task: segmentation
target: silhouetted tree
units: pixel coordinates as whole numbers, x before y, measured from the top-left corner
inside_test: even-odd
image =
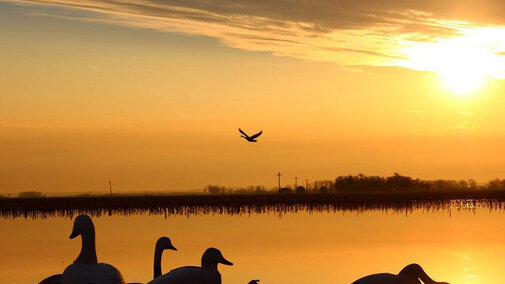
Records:
[[[505,179],[503,180],[498,179],[494,179],[494,180],[489,181],[487,185],[487,188],[491,190],[501,190],[505,189]]]
[[[282,194],[291,193],[292,189],[291,191],[291,188],[285,187],[283,187],[279,189],[279,193]]]
[[[254,192],[257,193],[265,193],[267,191],[265,187],[266,186],[262,186],[258,185],[256,187],[255,185]]]
[[[42,198],[46,196],[41,193],[42,192],[34,191],[28,191],[24,192],[20,192],[18,196],[20,198]]]
[[[478,189],[478,187],[477,182],[473,179],[468,179],[468,187],[470,190],[474,190]]]
[[[340,176],[335,179],[335,187],[337,192],[365,192],[388,191],[439,191],[470,190],[475,190],[479,188],[475,180],[462,180],[458,181],[454,180],[442,180],[442,179],[430,181],[420,180],[394,173],[394,175],[388,177],[372,176],[368,176],[361,174],[356,175]],[[487,187],[497,189],[501,188],[505,189],[505,184],[502,186],[499,180],[494,180]]]
[[[211,194],[222,194],[226,193],[226,188],[222,186],[214,185],[208,185],[204,188],[204,192]]]
[[[301,186],[298,186],[296,189],[296,193],[305,193],[305,187]]]

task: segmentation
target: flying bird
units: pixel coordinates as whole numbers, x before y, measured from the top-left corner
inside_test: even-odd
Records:
[[[248,136],[244,131],[243,132],[240,128],[238,129],[241,134],[242,134],[241,137],[242,137],[248,141],[249,142],[257,142],[256,138],[260,136],[262,133],[262,131],[261,131],[258,133],[251,136]]]

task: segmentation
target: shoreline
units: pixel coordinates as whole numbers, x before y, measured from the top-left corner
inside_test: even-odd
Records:
[[[0,199],[0,215],[4,218],[42,218],[54,216],[60,216],[71,217],[76,214],[86,213],[97,216],[105,214],[111,215],[118,214],[122,215],[143,214],[185,215],[208,214],[247,214],[273,212],[280,215],[301,210],[306,210],[310,212],[340,211],[390,210],[400,212],[423,208],[429,210],[442,210],[452,208],[464,208],[469,209],[484,206],[497,209],[505,208],[505,190],[477,190],[475,191],[426,192],[386,192],[364,193],[302,193],[280,194],[276,193],[258,194],[233,194],[211,195],[192,194],[182,195],[125,195],[78,197],[7,198]]]

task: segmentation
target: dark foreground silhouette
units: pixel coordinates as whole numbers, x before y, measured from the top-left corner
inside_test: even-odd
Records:
[[[233,265],[230,261],[226,260],[218,249],[214,248],[208,248],[203,254],[201,260],[201,267],[193,266],[187,266],[174,269],[169,272],[154,279],[147,284],[184,284],[182,283],[191,284],[221,284],[221,275],[218,270],[218,264]]]
[[[38,284],[125,284],[124,278],[118,270],[110,264],[98,263],[95,244],[95,230],[94,225],[90,217],[86,215],[80,215],[75,218],[72,232],[69,239],[71,239],[81,236],[82,244],[80,253],[76,260],[64,270],[63,274],[58,274],[47,277]],[[167,237],[160,237],[156,243],[155,248],[153,271],[153,280],[147,284],[221,284],[221,275],[217,268],[219,263],[226,265],[233,265],[230,261],[226,260],[218,249],[214,248],[208,248],[202,255],[200,267],[192,266],[181,267],[173,270],[163,275],[161,271],[161,259],[163,251],[167,249],[173,250],[177,250],[172,244],[171,240]],[[257,284],[260,280],[252,280],[248,284]],[[128,283],[131,284],[141,284],[139,283]]]
[[[419,264],[410,264],[401,270],[397,275],[388,273],[382,273],[370,275],[359,279],[351,284],[422,284],[420,283],[429,284],[450,284],[446,282],[439,282],[435,281],[428,276]]]
[[[125,284],[123,277],[119,271],[111,265],[103,263],[98,263],[97,258],[95,242],[95,229],[92,221],[90,217],[86,215],[81,215],[75,218],[72,232],[69,238],[73,239],[81,235],[81,241],[82,241],[80,253],[75,261],[64,270],[63,274],[51,276],[43,280],[40,284],[58,283],[65,284],[85,284],[92,283],[97,284],[101,283],[106,284]]]
[[[154,256],[153,273],[153,279],[154,279],[162,275],[162,271],[161,264],[162,254],[164,250],[173,250],[177,251],[177,250],[172,244],[171,240],[167,237],[160,237],[156,243],[155,248]]]
[[[172,244],[171,240],[167,237],[160,237],[156,243],[155,248],[154,256],[153,273],[153,279],[154,279],[162,275],[161,260],[163,251],[168,249],[169,250],[177,250]],[[61,280],[62,274],[57,274],[44,279],[38,284],[62,284]],[[139,283],[128,283],[131,284],[141,284]]]
[[[248,136],[244,131],[239,128],[239,132],[243,135],[240,136],[242,137],[248,141],[249,142],[257,142],[257,140],[254,140],[262,134],[262,131],[261,131],[258,133],[251,136]]]

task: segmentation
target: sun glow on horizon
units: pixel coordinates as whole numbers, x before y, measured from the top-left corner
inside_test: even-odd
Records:
[[[505,36],[505,28],[475,28],[471,29],[466,29],[461,31],[462,35],[454,38],[441,40],[435,42],[421,43],[403,50],[409,59],[399,64],[410,69],[435,72],[439,74],[442,82],[448,90],[460,96],[465,96],[473,93],[483,86],[488,80],[496,78],[505,78]]]
[[[461,66],[459,69],[458,67],[452,68],[448,68],[445,70],[437,71],[445,87],[450,91],[454,93],[459,96],[467,96],[478,90],[480,88],[489,80],[489,76],[485,74],[479,70],[475,70],[467,67]]]

